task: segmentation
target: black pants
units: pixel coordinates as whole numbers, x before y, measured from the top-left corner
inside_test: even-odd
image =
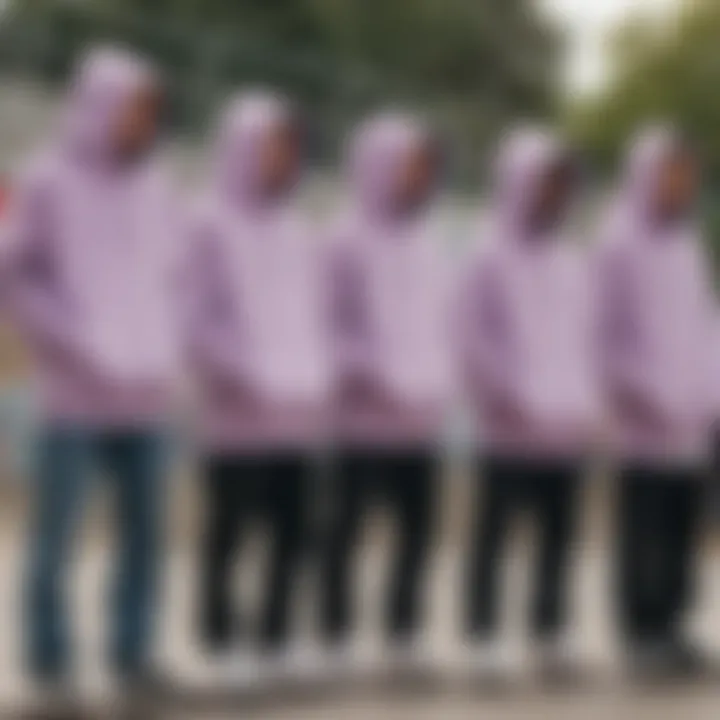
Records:
[[[711,473],[709,488],[708,504],[711,509],[711,517],[713,526],[717,526],[720,521],[720,422],[715,424],[712,434],[712,443],[713,451]]]
[[[260,644],[269,649],[283,645],[288,639],[291,605],[306,533],[306,514],[308,495],[311,490],[313,463],[308,456],[286,454],[261,456],[218,456],[206,458],[204,465],[204,480],[207,507],[202,545],[200,594],[200,632],[208,648],[219,649],[225,647],[248,628],[235,608],[232,595],[233,579],[232,569],[234,557],[242,536],[255,521],[264,520],[270,525],[272,547],[266,576],[264,601],[258,627]]]
[[[353,564],[360,524],[369,505],[377,500],[385,500],[397,518],[397,548],[387,592],[385,625],[387,633],[395,639],[403,639],[412,635],[420,622],[422,594],[422,585],[431,536],[435,491],[437,458],[431,451],[387,452],[346,451],[338,455],[334,479],[334,498],[322,581],[322,628],[327,641],[336,642],[345,638],[352,624],[351,611]]]
[[[489,457],[478,462],[476,505],[467,573],[466,598],[466,631],[477,639],[487,639],[497,630],[498,578],[508,529],[512,518],[521,509],[526,507],[533,513],[540,535],[536,553],[534,586],[531,610],[531,622],[534,633],[538,638],[554,637],[562,627],[566,618],[567,574],[582,466],[579,462],[539,461],[502,457]]]
[[[674,634],[692,598],[693,564],[695,557],[695,542],[699,527],[705,484],[702,470],[665,468],[636,465],[629,465],[621,469],[619,480],[617,583],[617,606],[621,628],[628,643],[665,638]]]

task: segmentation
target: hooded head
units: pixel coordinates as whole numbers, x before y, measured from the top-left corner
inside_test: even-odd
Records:
[[[115,164],[143,154],[151,145],[157,131],[157,100],[159,96],[160,83],[155,71],[139,56],[119,49],[104,47],[89,52],[81,61],[72,82],[68,99],[65,140],[72,153],[86,161]]]
[[[541,128],[523,128],[512,131],[501,144],[495,169],[495,208],[504,226],[511,226],[520,231],[523,236],[532,234],[534,230],[543,230],[556,225],[567,206],[574,180],[572,158],[568,147],[553,133]]]
[[[625,208],[637,216],[647,220],[677,219],[686,215],[694,200],[697,171],[690,148],[672,127],[658,125],[641,130],[631,141],[627,155],[622,195]]]
[[[430,130],[413,117],[397,113],[385,113],[372,118],[361,125],[353,137],[349,150],[350,175],[361,210],[368,215],[388,218],[414,214],[426,205],[436,187],[437,172],[434,142]]]
[[[295,113],[289,101],[269,92],[242,93],[231,101],[221,117],[216,150],[216,175],[221,191],[235,203],[246,205],[271,203],[287,196],[295,186],[301,170],[301,154],[300,127]]]

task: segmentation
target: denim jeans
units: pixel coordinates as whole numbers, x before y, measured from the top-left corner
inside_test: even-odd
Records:
[[[31,533],[26,605],[27,634],[30,668],[38,679],[54,679],[68,673],[71,657],[71,644],[68,632],[65,603],[65,582],[71,569],[73,536],[79,524],[85,499],[94,474],[99,471],[112,486],[119,538],[113,591],[110,595],[113,624],[110,654],[114,669],[123,675],[138,672],[144,667],[151,647],[161,524],[162,483],[164,472],[164,435],[157,430],[102,430],[55,425],[42,432]]]

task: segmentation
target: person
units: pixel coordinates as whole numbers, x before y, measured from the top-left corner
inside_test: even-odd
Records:
[[[186,347],[198,388],[198,425],[205,510],[199,586],[199,633],[204,647],[222,661],[229,651],[235,655],[234,671],[238,682],[244,673],[254,680],[259,672],[279,672],[298,655],[290,644],[290,623],[303,549],[308,531],[319,445],[323,439],[326,419],[329,360],[325,322],[323,255],[319,236],[296,200],[304,164],[303,130],[298,113],[286,98],[258,89],[235,97],[222,117],[212,182],[192,221],[187,280]],[[258,621],[243,617],[233,599],[233,563],[237,549],[251,527],[263,522],[269,524],[271,549]]]
[[[440,181],[439,148],[431,130],[414,117],[398,112],[387,112],[366,120],[352,138],[349,156],[353,209],[332,228],[331,260],[331,330],[335,363],[333,374],[334,467],[332,482],[332,505],[321,597],[321,626],[329,661],[337,670],[362,661],[349,639],[354,620],[352,604],[353,565],[360,527],[367,511],[377,501],[385,501],[397,520],[397,548],[385,599],[386,658],[399,667],[423,659],[422,630],[423,581],[429,553],[437,498],[441,432],[450,388],[449,338],[447,334],[447,254],[429,214]]]
[[[172,381],[177,367],[172,312],[173,265],[176,245],[174,188],[156,152],[163,90],[157,73],[143,58],[119,48],[98,46],[82,58],[70,88],[65,119],[56,137],[31,161],[15,187],[8,213],[2,262],[4,289],[11,314],[32,348],[41,403],[42,427],[32,509],[30,551],[25,604],[29,669],[43,690],[70,684],[73,658],[65,608],[65,586],[69,578],[73,542],[93,471],[100,471],[112,483],[120,532],[111,605],[114,625],[109,656],[115,674],[133,688],[153,680],[153,644],[160,554],[165,422],[172,403]]]
[[[563,140],[546,128],[524,127],[511,130],[500,147],[489,221],[480,248],[461,284],[458,331],[462,384],[475,418],[479,446],[476,475],[476,496],[466,574],[465,607],[466,665],[476,672],[514,672],[514,660],[498,637],[498,579],[511,520],[524,507],[532,513],[538,532],[530,617],[541,673],[569,671],[576,650],[564,632],[567,619],[568,575],[583,473],[592,445],[598,402],[592,359],[592,302],[586,253],[579,239],[567,231],[567,217],[576,194],[578,163]]]
[[[617,606],[623,639],[637,670],[668,670],[684,672],[698,670],[703,658],[683,633],[683,623],[692,601],[696,545],[710,451],[710,427],[714,417],[712,352],[708,352],[708,338],[713,337],[715,309],[711,280],[694,211],[699,179],[698,160],[689,145],[671,128],[658,126],[645,129],[635,138],[628,155],[626,176],[605,229],[597,266],[601,289],[601,336],[603,384],[611,414],[613,452],[618,468],[619,482],[617,516]]]
[[[0,222],[4,217],[6,212],[6,208],[9,202],[10,192],[8,187],[4,181],[4,179],[0,176]]]

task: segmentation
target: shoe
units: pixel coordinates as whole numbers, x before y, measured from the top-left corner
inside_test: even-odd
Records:
[[[628,670],[635,679],[645,682],[651,682],[665,680],[676,674],[677,662],[672,645],[667,639],[660,638],[635,641],[628,651]]]
[[[428,645],[424,640],[414,638],[405,640],[396,640],[388,644],[384,652],[384,664],[390,672],[403,674],[429,671],[433,668],[432,657]]]
[[[495,639],[489,639],[472,643],[466,646],[462,653],[461,667],[463,674],[473,680],[477,679],[495,684],[504,684],[517,678],[520,671],[520,661],[518,656],[508,644]]]
[[[327,646],[319,652],[319,672],[322,679],[334,683],[359,680],[369,675],[378,664],[378,658],[371,648],[365,645],[359,645],[346,640]]]
[[[707,675],[711,670],[711,664],[706,655],[699,647],[686,638],[676,637],[669,641],[669,651],[676,674],[684,678],[695,678]]]
[[[240,689],[256,689],[273,676],[272,671],[271,657],[252,650],[244,649],[236,649],[225,653],[221,659],[222,664],[219,669],[218,677],[230,686]]]
[[[433,693],[438,690],[443,680],[441,671],[442,661],[437,652],[424,638],[414,638],[389,643],[385,648],[380,668],[383,680],[389,682],[391,691],[396,690],[400,692],[410,691],[415,695],[422,693]]]
[[[81,702],[76,688],[64,681],[44,681],[36,687],[32,706],[24,716],[30,720],[84,720],[91,715]]]
[[[265,667],[269,674],[273,675],[274,679],[291,683],[301,683],[312,682],[323,678],[326,671],[325,654],[315,645],[301,643],[267,655],[265,659]]]
[[[132,708],[132,712],[139,716],[141,711],[148,712],[167,701],[172,691],[172,684],[168,676],[158,669],[153,667],[143,667],[143,668],[124,673],[119,677],[117,688],[119,692],[120,704],[126,708]]]
[[[542,680],[562,684],[578,682],[582,676],[582,664],[581,654],[576,644],[566,636],[539,640],[534,649],[536,671]]]

